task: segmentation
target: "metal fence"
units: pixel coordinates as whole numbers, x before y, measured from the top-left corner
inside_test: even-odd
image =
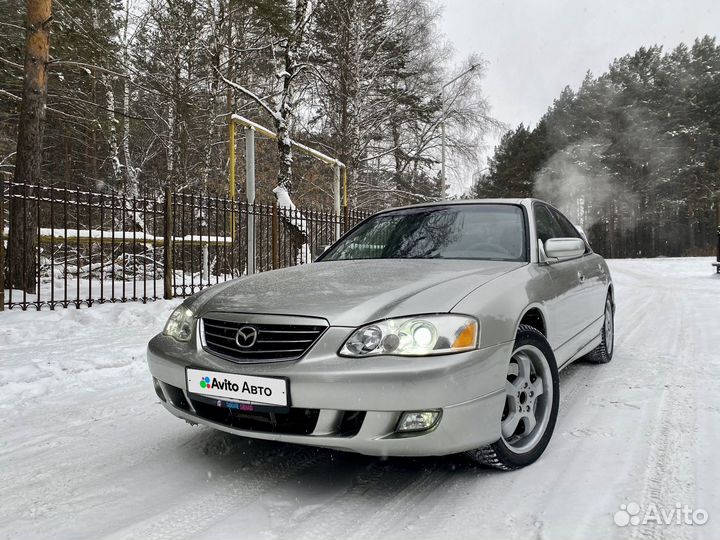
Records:
[[[343,233],[370,214],[350,209],[339,215],[331,211],[280,208],[275,205],[250,204],[224,198],[189,194],[147,193],[134,197],[49,186],[4,183],[0,190],[0,216],[2,220],[0,251],[0,309],[18,309],[92,306],[96,303],[138,301],[144,302],[176,296],[187,296],[214,284],[243,275],[310,262],[327,245],[333,242],[338,230]],[[28,234],[26,228],[14,232],[9,225],[10,200],[17,211],[38,221],[33,234]],[[34,284],[30,291],[17,286],[18,279],[26,284],[28,280]],[[12,250],[33,251],[32,258]],[[9,241],[12,234],[21,234],[21,238]]]

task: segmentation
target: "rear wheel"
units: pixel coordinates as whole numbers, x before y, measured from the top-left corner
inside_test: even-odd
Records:
[[[511,470],[526,466],[536,461],[547,447],[556,423],[559,404],[559,385],[558,372],[553,351],[543,335],[533,327],[521,325],[518,332],[508,369],[505,386],[505,403],[501,419],[501,439],[490,445],[469,452],[470,457],[480,463],[504,470]]]
[[[603,327],[601,333],[601,343],[583,358],[586,360],[595,363],[607,363],[611,361],[614,350],[614,309],[611,296],[607,296],[605,307]]]

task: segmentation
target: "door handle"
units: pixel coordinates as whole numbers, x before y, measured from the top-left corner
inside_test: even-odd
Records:
[[[577,275],[580,282],[582,283],[586,280],[585,275],[580,272],[578,272]]]

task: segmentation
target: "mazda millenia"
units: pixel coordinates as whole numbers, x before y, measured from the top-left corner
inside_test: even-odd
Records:
[[[185,300],[172,314],[163,331],[148,344],[148,361],[156,392],[166,409],[179,418],[241,436],[319,446],[383,456],[445,455],[464,452],[479,462],[506,470],[529,465],[543,453],[551,437],[558,413],[559,394],[558,371],[581,357],[597,362],[609,362],[613,353],[614,288],[605,261],[591,249],[581,232],[558,210],[542,201],[501,199],[428,204],[380,212],[359,224],[310,264],[243,277],[211,287]]]

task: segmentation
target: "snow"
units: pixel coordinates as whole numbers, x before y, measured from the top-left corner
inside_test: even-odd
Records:
[[[184,241],[188,241],[213,244],[218,243],[233,243],[233,238],[228,236],[199,235],[186,235],[182,236],[177,236],[172,239],[177,243]]]
[[[279,208],[287,210],[284,216],[288,221],[302,232],[307,234],[307,225],[303,214],[298,211],[295,205],[292,201],[286,187],[278,186],[272,189],[276,196]]]
[[[90,230],[86,229],[65,228],[40,228],[39,232],[41,236],[65,239],[89,238],[98,239],[109,242],[112,240],[123,242],[142,241],[163,242],[165,236],[157,236],[141,231],[104,230],[94,229]],[[189,234],[182,236],[174,236],[173,240],[179,243],[184,241],[188,242],[217,244],[220,243],[233,243],[232,237],[227,236],[205,235],[193,235]],[[9,230],[6,226],[3,231],[4,238],[9,236]]]
[[[279,208],[287,211],[281,214],[288,222],[294,226],[307,238],[308,234],[307,223],[303,214],[298,211],[295,205],[292,201],[286,188],[282,186],[276,186],[273,190],[276,196]],[[304,264],[310,262],[311,258],[309,244],[306,243],[301,245],[298,251],[298,264]]]
[[[72,308],[38,312],[34,311],[21,312],[9,311],[0,314],[0,349],[2,353],[2,369],[0,373],[0,410],[6,412],[24,406],[40,397],[56,396],[60,393],[73,393],[83,389],[91,389],[105,382],[113,385],[127,377],[137,376],[147,378],[147,369],[144,363],[146,343],[159,329],[181,299],[169,301],[161,301],[145,304],[134,302],[114,305],[108,304],[80,310]]]
[[[610,365],[575,364],[561,374],[561,411],[552,442],[541,459],[531,467],[507,474],[471,465],[456,457],[417,459],[381,459],[307,447],[240,439],[203,427],[192,427],[166,413],[154,394],[145,363],[145,346],[180,300],[94,306],[90,309],[0,313],[0,538],[263,538],[448,538],[717,538],[720,533],[720,468],[715,453],[720,444],[720,356],[720,276],[715,275],[710,258],[610,260],[617,296],[617,349]],[[673,525],[661,529],[642,525],[618,528],[612,515],[630,502],[673,509],[677,503],[708,510],[709,522],[701,526]]]

